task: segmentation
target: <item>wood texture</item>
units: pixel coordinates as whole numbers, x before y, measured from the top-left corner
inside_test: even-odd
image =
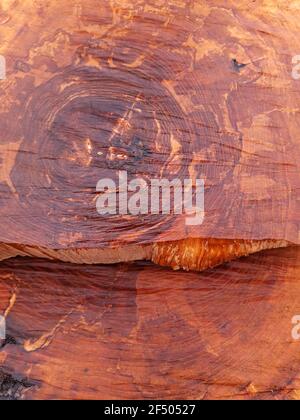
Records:
[[[112,262],[150,258],[176,267],[178,258],[181,266],[196,267],[210,266],[196,260],[187,262],[183,253],[170,261],[169,255],[161,255],[172,241],[197,239],[222,241],[215,248],[221,249],[225,240],[255,241],[246,253],[261,249],[266,240],[277,241],[276,247],[290,243],[299,244],[299,131],[300,125],[298,92],[300,83],[291,77],[292,57],[300,52],[300,6],[295,2],[264,0],[259,3],[246,1],[116,0],[44,0],[4,0],[0,10],[0,52],[7,60],[7,79],[0,84],[0,236],[2,258],[23,253],[29,255],[57,253],[55,258],[77,262]],[[100,178],[116,178],[119,170],[127,170],[131,177],[156,178],[204,178],[206,185],[206,216],[203,226],[187,227],[183,216],[101,217],[96,212],[96,184]],[[228,259],[232,253],[226,252],[221,262]],[[172,252],[178,247],[182,244],[175,243]],[[245,247],[243,242],[237,254]],[[92,258],[98,252],[103,256]]]
[[[30,259],[18,259],[0,263],[0,314],[6,313],[8,338],[0,350],[0,398],[23,399],[131,398],[242,399],[300,399],[300,342],[292,339],[292,318],[300,313],[300,248],[291,248],[264,252],[203,273],[183,273],[157,267],[147,263],[107,266],[82,266]]]

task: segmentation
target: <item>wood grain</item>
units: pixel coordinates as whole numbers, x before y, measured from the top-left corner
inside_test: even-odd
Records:
[[[105,266],[82,266],[30,259],[17,259],[0,263],[0,314],[7,314],[8,337],[0,352],[0,396],[4,399],[157,399],[300,399],[300,342],[292,339],[292,318],[300,313],[300,252],[297,248],[267,251],[203,273],[191,273],[175,272],[146,263]]]
[[[222,249],[222,241],[254,241],[246,254],[278,241],[276,245],[299,244],[299,127],[299,82],[291,78],[292,57],[300,52],[300,6],[295,2],[265,0],[260,2],[207,0],[146,0],[60,0],[4,0],[0,9],[0,52],[7,60],[7,79],[0,84],[0,226],[1,258],[16,255],[42,255],[75,262],[114,262],[139,259],[153,259],[177,267],[176,258],[182,261],[179,266],[202,268],[211,264],[186,260],[182,253],[170,262],[169,255],[162,255],[171,241],[220,240],[215,249]],[[204,179],[206,186],[206,214],[203,226],[186,226],[184,216],[170,215],[123,216],[101,217],[96,212],[96,184],[102,177],[116,179],[119,170],[126,170],[131,177],[179,179]],[[221,261],[228,260],[232,253],[226,251]],[[182,248],[182,243],[175,243],[173,249]],[[245,248],[242,242],[238,255]]]

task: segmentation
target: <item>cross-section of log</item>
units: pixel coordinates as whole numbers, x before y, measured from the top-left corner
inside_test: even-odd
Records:
[[[3,262],[0,266],[0,316],[6,315],[7,336],[0,351],[0,398],[51,399],[211,399],[216,398],[279,399],[299,399],[300,293],[300,248],[269,251],[230,263],[226,266],[200,273],[179,273],[146,263],[109,266],[81,266],[40,260],[18,259]]]
[[[175,267],[200,269],[265,248],[299,244],[299,204],[300,118],[298,94],[300,83],[292,69],[295,55],[300,54],[300,8],[295,2],[265,1],[259,5],[245,1],[112,0],[44,1],[2,1],[0,12],[0,54],[4,57],[6,80],[0,80],[0,228],[1,258],[17,255],[39,255],[75,262],[109,262],[148,259]],[[183,186],[186,179],[193,190],[193,206],[185,208],[186,202],[176,204],[171,187],[170,208],[162,212],[163,193],[150,188],[154,180],[177,181]],[[204,181],[204,208],[197,208],[197,180]],[[139,188],[119,183],[120,173],[126,174],[128,183],[139,177]],[[110,181],[106,190],[96,190],[100,180]],[[108,214],[98,214],[101,202]]]

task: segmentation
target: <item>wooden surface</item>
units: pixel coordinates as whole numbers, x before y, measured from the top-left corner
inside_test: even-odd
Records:
[[[0,55],[5,56],[7,79],[0,82],[0,260],[17,255],[27,255],[34,258],[9,260],[0,263],[0,311],[7,317],[8,337],[0,349],[0,395],[2,399],[103,398],[251,398],[299,399],[300,343],[291,339],[292,316],[300,314],[299,247],[267,251],[200,274],[176,272],[147,263],[125,264],[127,260],[152,260],[161,265],[197,270],[262,249],[300,243],[299,228],[300,206],[299,194],[300,130],[299,93],[300,82],[292,78],[292,58],[300,52],[300,7],[297,1],[263,0],[259,2],[224,0],[2,0],[0,7]],[[202,226],[187,226],[184,215],[161,215],[100,217],[96,210],[96,183],[105,177],[116,179],[120,170],[126,170],[131,178],[203,179],[205,183],[205,220]],[[86,266],[46,261],[34,256],[79,263],[124,262],[115,266]]]
[[[234,262],[204,273],[177,273],[145,263],[111,266],[79,266],[40,260],[18,259],[0,263],[0,314],[7,313],[8,339],[0,351],[0,395],[2,399],[105,398],[174,398],[211,399],[215,398],[270,399],[298,399],[300,395],[300,342],[292,339],[292,318],[300,313],[300,248],[291,248],[284,250],[272,250]]]
[[[17,249],[26,245],[45,252],[53,250],[122,248],[126,244],[137,245],[194,238],[289,241],[299,244],[299,128],[299,82],[291,78],[292,57],[300,52],[300,6],[295,2],[265,0],[261,2],[208,0],[202,1],[78,0],[6,1],[0,3],[0,52],[7,60],[7,80],[1,82],[0,91],[0,241]],[[147,180],[154,177],[204,179],[206,184],[206,216],[203,226],[188,227],[182,216],[102,217],[96,213],[96,185],[99,179],[108,177],[115,180],[120,169],[128,171],[130,177],[140,176]]]

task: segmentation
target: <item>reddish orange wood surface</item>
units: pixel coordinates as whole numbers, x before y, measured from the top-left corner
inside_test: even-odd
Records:
[[[171,398],[210,399],[214,398],[279,399],[299,399],[300,342],[292,339],[292,318],[300,313],[300,248],[291,248],[285,250],[269,251],[243,259],[204,273],[192,273],[174,272],[148,264],[109,266],[79,266],[35,260],[18,259],[0,263],[0,312],[4,313],[10,307],[7,319],[9,339],[0,352],[0,397],[35,399],[69,398]]]
[[[299,244],[300,81],[292,78],[292,58],[300,53],[300,6],[296,1],[264,0],[258,2],[223,0],[2,0],[0,6],[0,55],[6,58],[6,80],[0,80],[0,260],[19,254],[78,262],[124,262],[115,266],[82,266],[36,259],[17,259],[0,262],[0,313],[7,318],[8,338],[0,346],[0,399],[105,398],[191,398],[300,399],[300,342],[291,339],[292,317],[300,314],[299,247],[268,251],[201,273],[176,272],[147,263],[125,264],[127,260],[151,260],[174,268],[201,269],[264,248]],[[131,177],[179,179],[205,179],[205,220],[202,226],[188,227],[182,215],[100,217],[96,210],[96,183],[101,178],[116,178],[120,170],[126,170]]]
[[[32,245],[51,249],[112,247],[127,243],[140,244],[191,238],[248,239],[252,240],[278,239],[299,243],[299,127],[299,82],[292,78],[292,57],[300,52],[300,9],[296,2],[268,0],[257,2],[225,0],[144,0],[76,0],[15,1],[7,0],[0,3],[0,52],[7,59],[7,80],[1,82],[0,121],[0,241],[16,245]],[[115,179],[120,169],[128,171],[130,177],[141,176],[147,180],[154,177],[204,179],[206,184],[206,216],[203,226],[190,227],[185,225],[185,217],[148,215],[144,217],[100,217],[95,210],[97,180],[107,177]]]

